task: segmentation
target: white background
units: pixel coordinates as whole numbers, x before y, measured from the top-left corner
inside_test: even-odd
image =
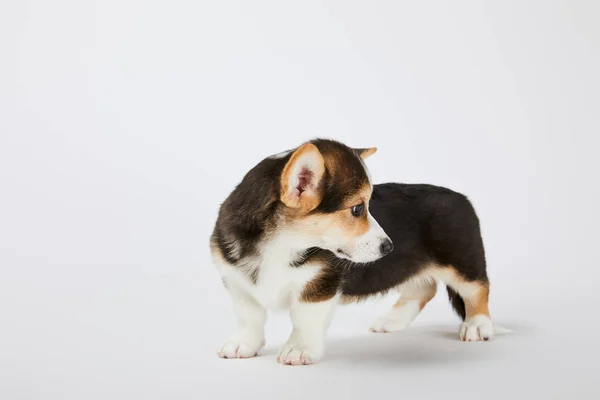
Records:
[[[0,4],[0,389],[1,399],[102,399],[339,398],[577,399],[598,398],[598,272],[600,80],[600,3],[596,1],[190,1],[47,1],[3,0]],[[208,238],[220,203],[248,169],[264,157],[296,146],[315,136],[331,137],[356,147],[377,146],[380,151],[368,161],[375,181],[423,182],[451,187],[470,196],[481,218],[492,284],[491,311],[497,323],[516,331],[486,343],[460,343],[456,338],[458,323],[441,291],[407,332],[390,335],[368,334],[367,327],[395,298],[338,309],[329,334],[329,351],[322,363],[309,367],[284,367],[275,363],[275,353],[290,331],[288,316],[271,315],[263,355],[253,360],[220,360],[214,352],[234,326],[230,303],[208,255]]]

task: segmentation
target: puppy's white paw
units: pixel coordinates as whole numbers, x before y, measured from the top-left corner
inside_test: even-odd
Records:
[[[488,316],[482,315],[477,315],[472,317],[461,324],[459,331],[459,337],[461,341],[486,341],[492,338],[494,334],[494,329],[492,321]]]
[[[319,361],[323,354],[323,349],[309,346],[293,341],[288,341],[280,350],[277,358],[277,362],[286,365],[308,365],[313,364]]]
[[[260,350],[264,345],[264,340],[249,337],[243,338],[234,337],[227,341],[217,352],[218,356],[222,358],[248,358],[256,356]]]
[[[400,318],[391,318],[387,316],[380,317],[373,323],[369,329],[370,332],[381,333],[389,333],[401,331],[407,328],[410,322]]]

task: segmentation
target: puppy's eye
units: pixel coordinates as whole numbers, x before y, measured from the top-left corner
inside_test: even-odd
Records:
[[[363,214],[365,206],[364,203],[362,203],[351,207],[351,211],[352,215],[356,217],[360,217]]]

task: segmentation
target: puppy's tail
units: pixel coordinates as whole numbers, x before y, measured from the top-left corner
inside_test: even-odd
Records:
[[[466,317],[466,313],[465,304],[463,298],[454,290],[448,286],[446,287],[449,299],[454,310],[463,321],[464,321]]]

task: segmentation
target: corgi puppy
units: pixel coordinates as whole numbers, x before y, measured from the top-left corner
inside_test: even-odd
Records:
[[[255,356],[265,344],[264,329],[268,310],[289,310],[293,329],[288,340],[279,351],[276,361],[285,365],[303,365],[315,363],[325,354],[324,338],[335,306],[394,291],[400,292],[400,297],[389,312],[375,321],[370,330],[374,332],[397,332],[407,327],[436,293],[436,281],[446,284],[451,304],[463,321],[457,334],[462,341],[488,340],[494,333],[488,307],[489,284],[484,250],[478,218],[469,200],[461,194],[445,188],[420,184],[372,184],[365,160],[376,152],[376,148],[355,149],[333,140],[317,139],[305,143],[295,149],[265,158],[247,173],[239,184],[221,205],[210,243],[212,258],[232,299],[237,325],[236,330],[217,352],[222,358],[245,358]]]

